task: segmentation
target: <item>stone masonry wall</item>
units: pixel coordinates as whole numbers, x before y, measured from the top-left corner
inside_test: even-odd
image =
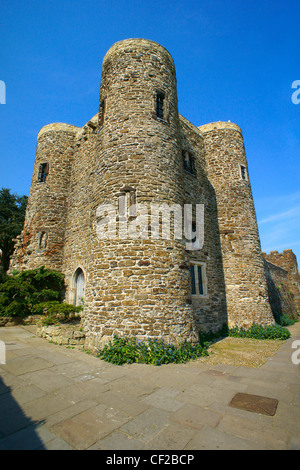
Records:
[[[280,323],[282,315],[286,315],[293,319],[297,316],[297,312],[294,304],[293,299],[288,289],[288,272],[285,270],[265,260],[265,268],[268,290],[269,300],[274,317],[277,323]]]
[[[23,232],[18,239],[10,270],[33,268],[43,265],[64,272],[67,286],[66,302],[75,303],[76,274],[82,271],[84,278],[84,302],[83,321],[86,347],[98,347],[115,335],[136,335],[141,338],[161,337],[171,342],[198,341],[198,330],[219,330],[224,324],[248,326],[254,322],[268,324],[274,321],[269,303],[264,262],[262,256],[242,134],[238,126],[231,123],[212,123],[197,128],[178,113],[176,73],[173,59],[167,50],[155,42],[142,39],[130,39],[113,44],[103,59],[98,113],[81,128],[59,123],[46,126],[39,132],[33,176]],[[170,237],[162,238],[162,221],[151,224],[151,205],[183,208],[185,204],[204,204],[204,242],[200,250],[187,250],[186,240],[174,235],[174,225],[170,226]],[[193,295],[190,268],[192,263],[205,266],[206,295]],[[113,238],[113,225],[103,238],[104,215],[98,211],[106,203],[116,214],[116,233]],[[39,164],[49,162],[49,173],[44,183],[37,183]],[[188,171],[183,162],[183,149],[193,157],[195,172]],[[130,204],[136,204],[136,212],[119,211],[120,196]],[[292,283],[299,287],[299,279],[293,269],[288,272]],[[130,235],[121,231],[125,226],[131,229]],[[295,265],[291,257],[287,255],[288,263]],[[160,236],[155,239],[153,227]]]
[[[201,297],[191,296],[193,308],[198,330],[205,331],[217,331],[221,329],[223,325],[227,323],[227,314],[225,286],[222,259],[221,245],[218,227],[217,210],[217,205],[215,192],[206,174],[206,165],[205,156],[204,139],[200,131],[187,120],[181,116],[180,118],[181,130],[181,146],[184,151],[188,151],[195,159],[196,174],[194,175],[184,170],[185,196],[185,204],[204,204],[204,243],[202,249],[187,252],[189,259],[189,263],[205,263],[208,291],[207,295]]]
[[[248,167],[241,130],[236,124],[219,122],[199,127],[204,137],[207,178],[211,183],[215,191],[218,211],[218,219],[226,292],[226,299],[229,325],[250,326],[253,322],[267,324],[274,322],[268,299],[268,294],[255,211],[249,178]],[[242,166],[244,173],[242,178]]]
[[[64,242],[64,234],[67,211],[67,199],[69,191],[69,181],[71,164],[73,152],[73,141],[78,128],[73,126],[61,123],[48,125],[42,128],[38,136],[36,155],[24,226],[23,230],[18,239],[11,262],[10,271],[36,268],[42,266],[52,269],[62,270],[62,257]],[[49,167],[45,182],[38,182],[39,168],[42,163],[47,163]]]
[[[101,82],[99,116],[97,135],[89,135],[86,141],[77,146],[71,177],[71,189],[66,236],[64,269],[71,285],[75,269],[80,266],[85,274],[86,282],[84,320],[88,346],[98,345],[114,334],[133,334],[145,338],[149,336],[162,337],[170,341],[197,340],[197,334],[190,297],[190,283],[188,261],[184,241],[176,240],[153,239],[149,236],[133,238],[127,237],[109,240],[98,240],[97,235],[97,208],[102,204],[113,204],[117,212],[119,198],[129,188],[136,202],[149,208],[151,204],[182,204],[184,200],[183,168],[179,132],[175,68],[171,57],[165,49],[153,42],[141,40],[128,40],[114,45],[104,58]],[[164,92],[164,119],[157,119],[155,112],[156,92]],[[138,234],[139,220],[133,217],[124,221],[136,224]]]
[[[280,253],[277,251],[272,251],[268,254],[264,252],[262,257],[269,263],[280,268],[286,272],[286,276],[281,281],[293,305],[293,308],[300,313],[300,279],[298,267],[297,260],[295,255],[291,249],[287,249]],[[275,272],[274,268],[272,272]]]

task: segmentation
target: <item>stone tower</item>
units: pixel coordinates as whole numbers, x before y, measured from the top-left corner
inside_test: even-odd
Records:
[[[187,258],[184,240],[152,239],[145,231],[142,238],[122,236],[122,224],[135,223],[135,215],[124,212],[120,216],[119,199],[149,208],[149,204],[163,205],[184,204],[182,159],[179,132],[175,67],[170,55],[161,45],[141,39],[130,39],[115,44],[107,53],[103,61],[97,131],[85,141],[78,136],[75,145],[81,156],[74,159],[71,175],[71,186],[80,187],[80,191],[71,191],[65,245],[65,271],[71,287],[69,302],[73,299],[72,285],[74,285],[73,275],[76,265],[80,266],[86,276],[85,305],[85,321],[89,345],[96,344],[115,333],[142,336],[161,336],[170,341],[197,340],[192,306],[190,302],[190,281],[186,262]],[[118,239],[102,239],[96,237],[99,208],[106,204],[113,205],[118,215],[117,225]],[[91,224],[86,222],[89,214]]]
[[[238,125],[228,122],[218,122],[200,126],[200,129],[204,137],[205,147],[205,156],[207,168],[207,175],[215,191],[218,210],[218,216],[219,230],[221,242],[229,326],[237,325],[242,326],[249,326],[254,322],[262,324],[274,322],[268,298],[267,286],[256,217],[250,182],[242,132]]]
[[[267,295],[266,281],[241,129],[232,123],[218,123],[197,127],[178,114],[175,64],[168,51],[157,43],[143,39],[128,39],[114,44],[104,56],[100,89],[99,112],[81,128],[59,123],[43,127],[38,136],[37,151],[24,229],[17,242],[10,269],[23,269],[44,266],[62,271],[65,275],[67,303],[84,304],[83,317],[87,347],[97,347],[114,335],[136,335],[141,338],[161,337],[170,342],[197,341],[199,330],[217,331],[226,323],[244,326],[256,322],[264,324],[273,322]],[[183,215],[185,205],[203,206],[204,221],[203,226],[204,239],[197,249],[190,251],[184,233],[178,234],[173,213]],[[164,208],[170,211],[169,236],[162,235],[166,227],[160,217]],[[158,210],[160,216],[153,221],[153,206]],[[189,223],[194,230],[195,221],[193,216]]]
[[[45,125],[40,131],[38,135],[35,161],[23,232],[17,242],[11,265],[19,269],[31,269],[42,266],[52,269],[61,270],[64,242],[64,238],[67,209],[67,199],[69,191],[69,183],[71,163],[73,152],[73,144],[76,133],[79,129],[74,126],[62,123]]]

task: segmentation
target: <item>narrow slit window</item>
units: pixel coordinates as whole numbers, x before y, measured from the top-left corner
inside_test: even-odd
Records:
[[[49,171],[49,164],[47,163],[43,163],[39,165],[38,182],[41,183],[45,182]]]
[[[192,285],[192,295],[196,295],[196,288],[195,277],[194,266],[190,266],[190,270]]]
[[[100,102],[99,111],[99,126],[102,126],[104,122],[105,109],[105,105],[106,105],[105,99],[104,99]]]
[[[202,266],[198,266],[198,283],[199,295],[203,295],[204,292],[203,289],[202,270]]]
[[[242,165],[240,165],[240,169],[241,175],[242,180],[247,180],[247,178],[246,167]]]
[[[164,99],[165,97],[163,93],[157,93],[156,96],[156,114],[157,118],[162,119],[164,119]]]

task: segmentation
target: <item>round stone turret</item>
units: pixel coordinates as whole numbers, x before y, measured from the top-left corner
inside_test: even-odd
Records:
[[[242,326],[248,326],[255,322],[261,324],[274,322],[268,299],[267,287],[256,216],[250,182],[242,132],[236,124],[229,122],[216,122],[199,127],[205,141],[205,155],[207,176],[215,191],[218,210],[218,219],[221,242],[229,326],[237,325]]]
[[[179,122],[175,68],[170,54],[161,46],[154,42],[141,39],[130,39],[114,44],[104,58],[101,82],[98,130],[98,144],[92,197],[94,204],[92,211],[97,225],[98,208],[106,204],[113,204],[117,213],[117,237],[107,240],[99,240],[93,244],[93,264],[89,266],[89,281],[86,287],[85,306],[85,320],[91,344],[98,344],[113,333],[130,335],[134,334],[140,337],[162,337],[168,341],[197,340],[190,297],[190,282],[184,243],[182,239],[174,241],[172,231],[168,240],[161,236],[154,239],[150,227],[151,206],[164,204],[170,209],[175,203],[182,208],[184,200],[183,171],[179,133]],[[121,227],[133,227],[133,232],[121,233]],[[129,214],[128,207],[137,204],[137,212]],[[120,209],[119,201],[123,198],[127,207]],[[101,288],[99,284],[99,266],[101,266]]]
[[[30,191],[24,227],[17,244],[12,260],[13,269],[19,270],[36,268],[42,266],[52,269],[61,270],[66,213],[66,200],[69,188],[70,167],[73,150],[72,146],[78,127],[62,123],[55,123],[44,126],[40,131],[38,135],[36,154]]]

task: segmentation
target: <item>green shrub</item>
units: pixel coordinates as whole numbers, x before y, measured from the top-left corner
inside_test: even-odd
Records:
[[[208,356],[207,345],[193,344],[185,342],[177,346],[165,343],[163,340],[155,339],[150,339],[146,342],[139,341],[134,337],[120,337],[114,335],[113,340],[98,351],[98,357],[108,362],[119,365],[126,363],[143,363],[157,365],[172,363],[183,363],[201,356]]]
[[[2,279],[2,283],[0,283],[0,316],[17,317],[26,317],[30,315],[46,313],[48,317],[49,322],[51,317],[53,321],[68,319],[71,313],[75,313],[80,311],[82,307],[76,307],[62,302],[64,287],[64,274],[57,271],[48,269],[43,267],[32,270],[27,270],[19,273],[15,272],[11,275],[5,275]]]
[[[290,318],[288,315],[284,314],[280,316],[279,315],[277,322],[279,325],[284,326],[290,326],[295,324],[295,318]]]
[[[264,326],[256,324],[254,324],[248,329],[240,328],[238,327],[232,328],[228,330],[228,335],[232,337],[248,338],[257,339],[261,339],[276,340],[274,339],[285,340],[290,337],[290,333],[287,329],[282,326],[277,324]]]
[[[44,302],[36,305],[34,309],[36,313],[41,314],[45,314],[45,318],[42,318],[41,323],[46,326],[47,325],[56,324],[60,322],[64,322],[69,321],[71,317],[82,310],[82,306],[75,306],[70,304],[62,303],[55,301],[51,301],[49,302]]]

